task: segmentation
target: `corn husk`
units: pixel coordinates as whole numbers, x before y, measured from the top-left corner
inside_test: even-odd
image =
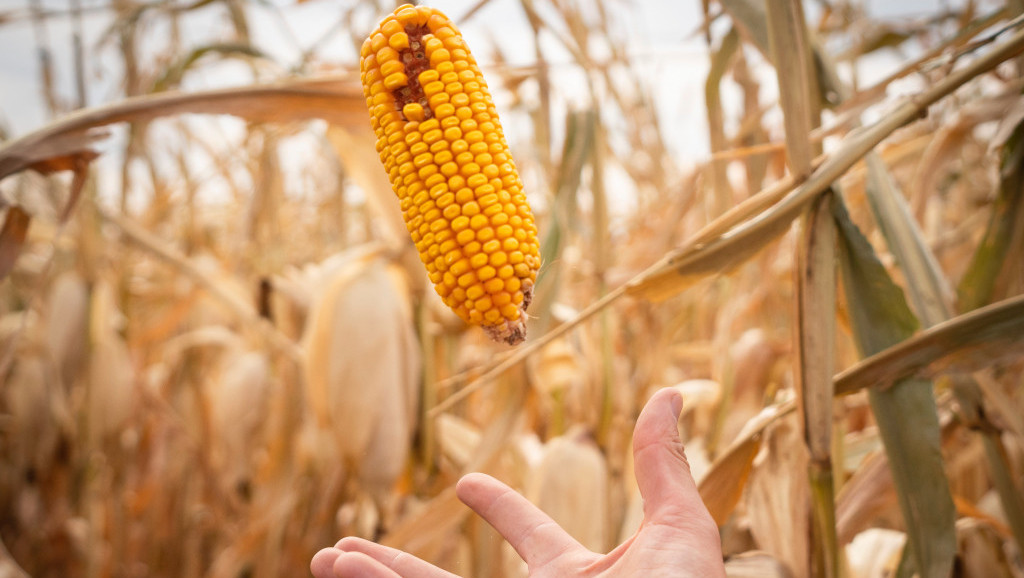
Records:
[[[257,450],[262,446],[262,436],[268,409],[268,397],[271,384],[269,363],[263,352],[234,352],[225,359],[221,371],[209,385],[212,430],[218,438],[218,450],[215,455],[230,488],[251,477]]]
[[[605,459],[593,442],[583,432],[575,431],[551,440],[544,445],[543,456],[529,478],[526,494],[534,504],[554,519],[559,525],[584,546],[593,551],[603,552],[609,548],[608,542],[611,534],[608,524],[607,502],[608,498],[608,474]]]
[[[81,371],[88,345],[84,340],[88,315],[89,291],[84,281],[77,273],[69,272],[58,277],[50,291],[47,324],[47,343],[52,360],[65,387],[69,387]]]
[[[119,434],[130,418],[135,397],[136,374],[127,345],[118,331],[125,321],[115,301],[114,288],[108,283],[101,281],[93,287],[89,321],[91,346],[89,365],[88,414],[88,435],[95,444],[108,436]]]
[[[750,529],[761,549],[767,552],[784,564],[794,577],[806,576],[809,544],[809,488],[806,474],[808,457],[805,447],[800,441],[801,435],[796,416],[792,415],[779,421],[766,431],[761,453],[755,461],[745,497],[745,510],[750,521]]]
[[[371,255],[358,257],[339,267],[315,302],[304,341],[307,402],[320,427],[334,433],[337,455],[333,457],[357,475],[364,487],[387,494],[405,466],[417,409],[420,353],[412,328],[411,308],[401,274],[386,262]]]
[[[1019,562],[1012,561],[1021,555],[1006,540],[1008,531],[1004,528],[1001,532],[986,522],[973,518],[961,518],[957,523],[957,550],[960,554],[960,566],[964,576],[971,576],[999,578],[1016,578],[1022,574]]]
[[[902,532],[889,529],[873,528],[856,535],[850,543],[846,546],[845,551],[851,576],[858,578],[883,578],[895,575],[899,560],[906,541],[906,535]]]

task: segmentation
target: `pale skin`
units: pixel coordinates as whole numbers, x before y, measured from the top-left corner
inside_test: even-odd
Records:
[[[458,497],[499,532],[512,546],[528,565],[530,576],[535,578],[558,577],[725,577],[718,529],[698,493],[677,432],[677,419],[682,406],[682,398],[676,390],[664,389],[655,394],[642,411],[635,426],[633,444],[635,474],[644,505],[643,523],[634,535],[607,554],[596,553],[584,548],[544,513],[511,488],[487,475],[475,473],[464,476],[456,486]],[[452,578],[456,576],[405,552],[358,538],[348,537],[316,554],[310,563],[315,578]]]

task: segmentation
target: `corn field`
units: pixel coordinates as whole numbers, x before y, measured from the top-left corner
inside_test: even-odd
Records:
[[[365,37],[397,4],[377,1],[115,0],[29,0],[0,4],[0,68],[30,68],[34,86],[0,88],[0,577],[305,576],[313,553],[350,534],[383,542],[464,576],[525,577],[525,565],[497,533],[457,500],[453,485],[465,472],[484,471],[517,488],[588,548],[607,552],[635,532],[642,514],[629,451],[635,417],[655,390],[674,386],[685,398],[679,428],[702,496],[719,527],[729,576],[1024,577],[1024,3],[964,0],[887,13],[874,3],[726,0],[681,3],[610,0],[437,1],[463,32],[485,75],[536,221],[541,258],[522,345],[497,344],[445,306],[424,269],[380,159],[360,80],[359,51]]]

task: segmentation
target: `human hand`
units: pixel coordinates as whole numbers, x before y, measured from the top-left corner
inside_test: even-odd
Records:
[[[682,406],[682,398],[676,390],[666,389],[656,393],[641,412],[634,430],[633,447],[635,475],[644,504],[643,522],[635,535],[607,554],[598,554],[583,547],[549,517],[511,488],[487,475],[475,473],[464,476],[456,487],[458,497],[499,532],[527,563],[531,577],[661,576],[686,577],[725,577],[718,529],[698,494],[677,430],[677,419]],[[311,570],[316,578],[449,578],[456,576],[407,553],[358,538],[349,537],[317,553],[311,561]]]

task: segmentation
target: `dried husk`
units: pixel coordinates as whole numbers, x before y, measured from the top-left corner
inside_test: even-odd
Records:
[[[62,383],[66,388],[71,386],[82,369],[88,349],[86,327],[89,309],[89,290],[81,276],[74,272],[68,272],[61,275],[56,279],[50,292],[47,320],[47,343],[52,360]]]
[[[255,351],[237,351],[225,356],[221,369],[213,380],[208,384],[211,413],[212,429],[217,437],[218,444],[215,459],[222,471],[223,481],[231,488],[248,482],[251,478],[257,451],[262,446],[262,435],[267,416],[269,391],[271,386],[270,365],[264,353]]]
[[[543,456],[529,477],[526,493],[527,497],[585,547],[593,551],[607,551],[611,534],[608,524],[608,471],[604,456],[589,437],[582,431],[571,431],[544,444]]]
[[[751,532],[762,550],[766,551],[784,564],[794,577],[807,576],[809,521],[809,491],[807,475],[808,454],[801,440],[801,432],[795,414],[778,421],[765,432],[761,453],[755,461],[745,496],[745,511],[749,519]]]
[[[415,424],[420,366],[420,351],[415,338],[408,294],[400,273],[385,261],[371,256],[356,257],[338,269],[315,300],[304,341],[307,402],[320,427],[334,433],[337,454],[334,458],[357,476],[364,487],[380,495],[388,494],[405,465]]]
[[[886,578],[895,575],[906,540],[906,534],[896,530],[880,528],[871,528],[856,535],[850,543],[846,545],[845,552],[851,576],[857,578]]]
[[[1019,561],[1020,554],[1013,545],[1006,530],[1000,532],[991,525],[981,520],[970,518],[961,518],[957,523],[957,548],[960,570],[963,576],[971,577],[1014,578],[1021,575],[1021,567]]]
[[[107,437],[119,434],[130,418],[135,401],[136,373],[128,347],[119,331],[125,320],[115,300],[114,288],[107,281],[101,280],[93,286],[89,322],[91,343],[87,397],[89,439],[97,443]]]

